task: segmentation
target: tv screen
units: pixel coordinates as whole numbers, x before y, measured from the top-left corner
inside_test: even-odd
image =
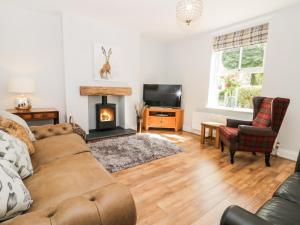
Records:
[[[182,86],[180,85],[171,85],[151,84],[144,84],[143,95],[143,99],[145,103],[149,106],[171,107],[181,107],[181,98]]]

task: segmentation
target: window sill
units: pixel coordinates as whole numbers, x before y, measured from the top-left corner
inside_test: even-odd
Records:
[[[233,108],[218,106],[211,106],[207,105],[206,108],[209,109],[221,110],[226,111],[236,112],[247,113],[252,114],[253,113],[253,109],[239,108]]]

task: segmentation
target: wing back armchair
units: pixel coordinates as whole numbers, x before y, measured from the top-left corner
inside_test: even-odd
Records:
[[[257,152],[265,153],[265,162],[266,166],[270,166],[270,155],[273,149],[274,144],[288,107],[291,100],[284,98],[253,97],[253,121],[245,121],[239,120],[227,119],[227,126],[220,126],[220,133],[221,147],[222,153],[224,150],[224,145],[229,146],[230,158],[232,165],[234,162],[234,156],[236,151],[242,151],[251,152],[254,154]]]

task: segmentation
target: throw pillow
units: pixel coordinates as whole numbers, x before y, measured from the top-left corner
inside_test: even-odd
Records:
[[[23,183],[18,173],[12,168],[10,163],[5,160],[0,159],[0,200],[1,198],[0,205],[0,221],[3,221],[9,219],[18,215],[29,209],[29,208],[33,201],[32,200],[29,192]]]
[[[2,159],[6,160],[11,163],[12,163],[15,168],[15,169],[21,177],[23,179],[33,174],[33,169],[30,157],[28,153],[28,149],[25,143],[20,140],[19,139],[12,136],[1,130],[0,131],[0,159]]]
[[[36,140],[34,135],[31,131],[28,125],[25,120],[24,120],[20,117],[9,112],[2,110],[0,110],[0,116],[4,116],[3,117],[14,121],[24,127],[29,136],[31,141],[35,141]]]
[[[6,132],[18,138],[24,142],[27,145],[28,149],[30,155],[34,153],[34,147],[24,127],[13,121],[0,116],[0,128]]]
[[[271,123],[272,109],[272,103],[273,99],[271,98],[264,98],[264,99],[261,104],[258,112],[256,117],[253,121],[252,125],[256,127],[259,127],[264,128],[269,127]]]

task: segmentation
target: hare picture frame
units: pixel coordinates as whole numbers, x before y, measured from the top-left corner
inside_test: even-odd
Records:
[[[94,74],[95,80],[110,81],[118,81],[119,79],[119,67],[120,49],[117,47],[111,45],[100,43],[95,43],[94,46]]]

